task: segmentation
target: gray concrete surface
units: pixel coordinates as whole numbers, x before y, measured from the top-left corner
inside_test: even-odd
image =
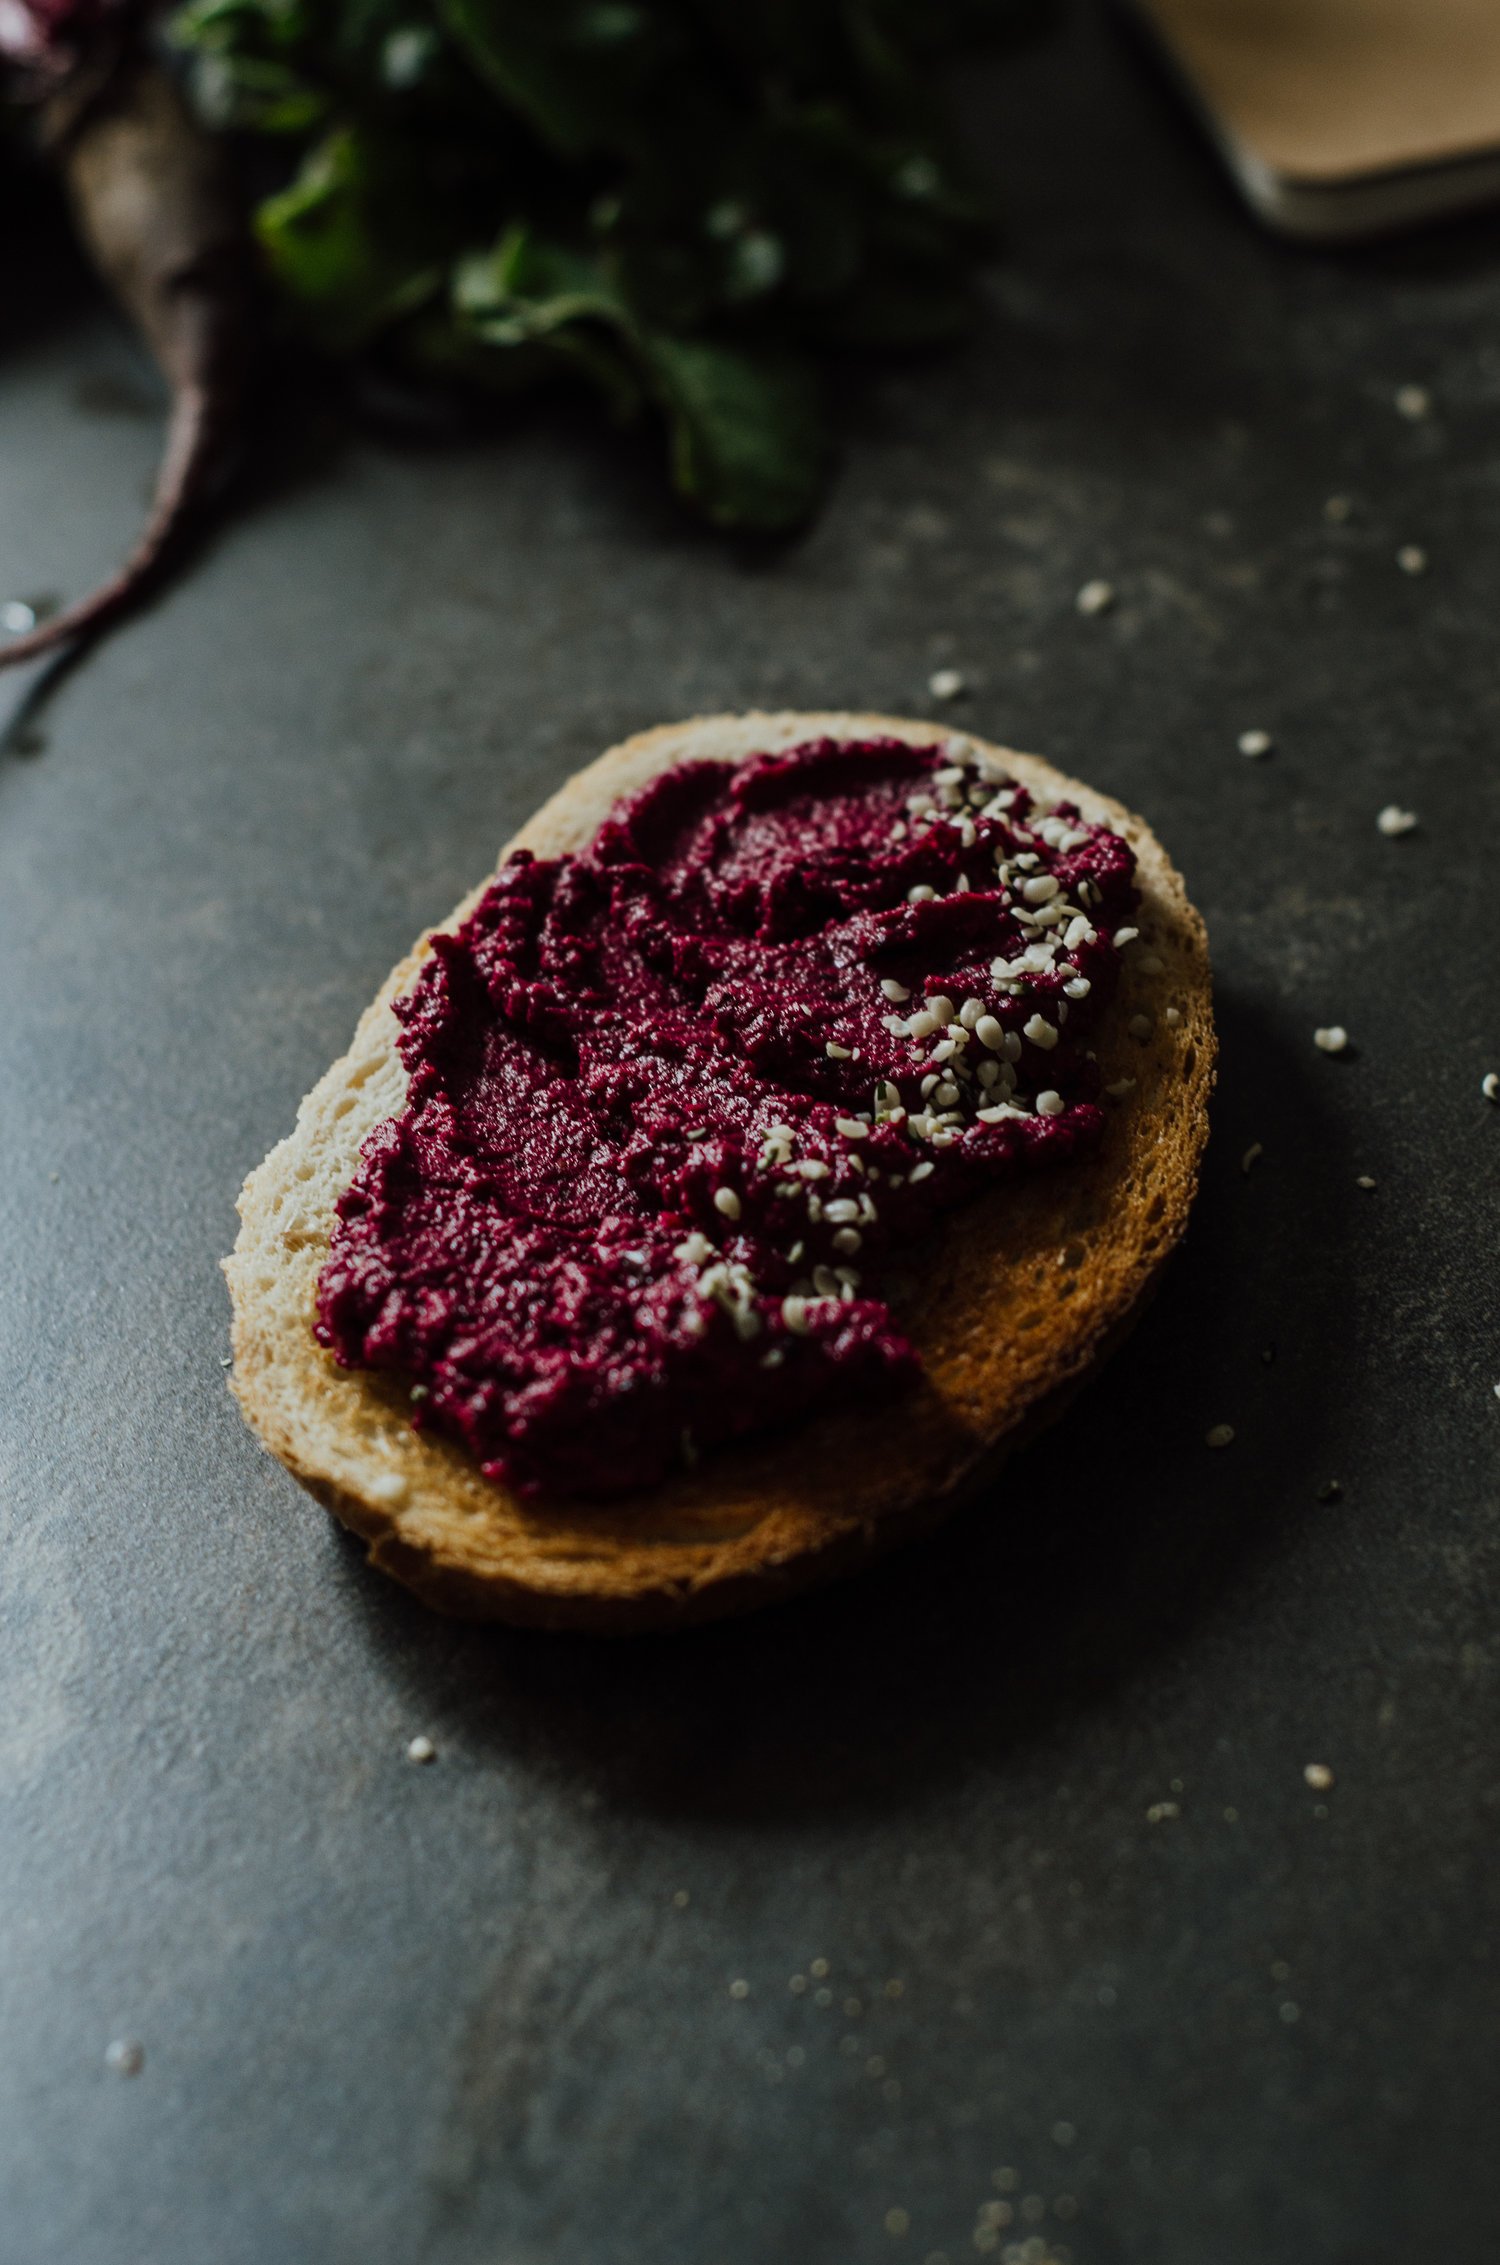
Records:
[[[1360,2265],[1486,2256],[1498,2237],[1496,2030],[1500,1114],[1479,1092],[1500,1057],[1496,619],[1500,473],[1500,240],[1493,223],[1357,257],[1285,250],[1252,230],[1142,61],[1085,12],[1059,42],[966,81],[969,124],[1011,210],[1011,249],[972,352],[849,390],[846,472],[824,521],[777,557],[740,556],[678,518],[634,453],[561,415],[460,447],[356,440],[266,490],[161,603],[77,670],[0,763],[0,1495],[5,1623],[0,1714],[0,2258],[13,2265],[922,2265],[1035,2244],[1078,2265]],[[380,1579],[241,1429],[222,1372],[233,1196],[395,957],[565,771],[632,727],[721,704],[866,702],[923,713],[929,671],[951,661],[970,678],[963,718],[1048,754],[1147,811],[1189,875],[1215,941],[1226,1060],[1199,1218],[1147,1324],[1056,1435],[948,1536],[829,1596],[718,1633],[615,1649],[444,1626]],[[68,276],[0,316],[0,594],[77,590],[130,529],[156,445],[150,382],[113,323]],[[1119,604],[1083,621],[1072,594],[1103,574]],[[1374,821],[1393,799],[1422,822],[1394,841]],[[1430,418],[1396,413],[1404,382],[1432,388]],[[105,2066],[119,2038],[145,2048],[134,2078]],[[1326,1060],[1311,1031],[1337,1021],[1354,1047]],[[1275,735],[1261,763],[1235,751],[1250,726]]]

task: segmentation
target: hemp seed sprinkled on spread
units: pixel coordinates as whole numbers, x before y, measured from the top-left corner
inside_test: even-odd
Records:
[[[395,1370],[426,1389],[410,1420],[460,1441],[488,1476],[524,1490],[599,1496],[649,1485],[693,1453],[813,1407],[893,1389],[914,1375],[918,1356],[879,1291],[887,1255],[978,1189],[1089,1152],[1104,1130],[1093,1044],[1137,901],[1129,844],[1064,801],[1050,810],[954,740],[818,742],[739,763],[684,762],[617,806],[584,851],[551,861],[513,852],[469,919],[435,943],[398,1015],[408,1103],[367,1137],[319,1282],[317,1336],[345,1366]]]

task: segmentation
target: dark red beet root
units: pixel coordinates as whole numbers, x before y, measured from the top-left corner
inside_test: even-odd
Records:
[[[172,405],[152,509],[138,542],[115,574],[94,592],[24,636],[0,646],[0,668],[21,662],[98,632],[125,611],[155,580],[218,472],[238,431],[250,342],[250,265],[244,217],[219,148],[194,122],[172,78],[147,55],[126,55],[81,112],[66,94],[56,97],[52,128],[55,154],[81,234],[103,277],[147,341],[171,388]]]

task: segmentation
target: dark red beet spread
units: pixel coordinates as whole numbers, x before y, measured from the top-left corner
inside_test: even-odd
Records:
[[[400,1371],[413,1381],[414,1421],[461,1440],[489,1476],[525,1490],[601,1495],[646,1485],[701,1449],[819,1405],[898,1388],[917,1359],[877,1288],[886,1252],[978,1186],[1092,1146],[1102,1129],[1088,1028],[1114,977],[1116,928],[1135,904],[1129,846],[1064,803],[1047,813],[953,747],[820,741],[736,766],[685,762],[619,806],[584,853],[544,863],[517,851],[461,928],[436,943],[399,1015],[409,1102],[367,1138],[320,1277],[317,1334],[344,1365]]]

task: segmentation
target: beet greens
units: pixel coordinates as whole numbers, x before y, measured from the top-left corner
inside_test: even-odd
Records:
[[[173,392],[167,445],[150,522],[124,567],[95,595],[0,651],[2,665],[102,626],[156,574],[207,488],[238,426],[249,335],[249,238],[286,328],[324,355],[365,357],[408,382],[503,394],[561,378],[593,388],[616,418],[660,421],[677,491],[720,527],[777,533],[805,522],[821,495],[831,459],[818,375],[828,356],[932,345],[953,338],[970,318],[972,270],[991,240],[988,213],[966,176],[931,88],[932,63],[970,37],[1018,27],[1044,0],[193,0],[166,25],[192,109],[135,0],[0,0],[0,62],[32,104],[94,259],[153,350]],[[231,148],[244,178],[272,184],[253,206],[226,170]]]

